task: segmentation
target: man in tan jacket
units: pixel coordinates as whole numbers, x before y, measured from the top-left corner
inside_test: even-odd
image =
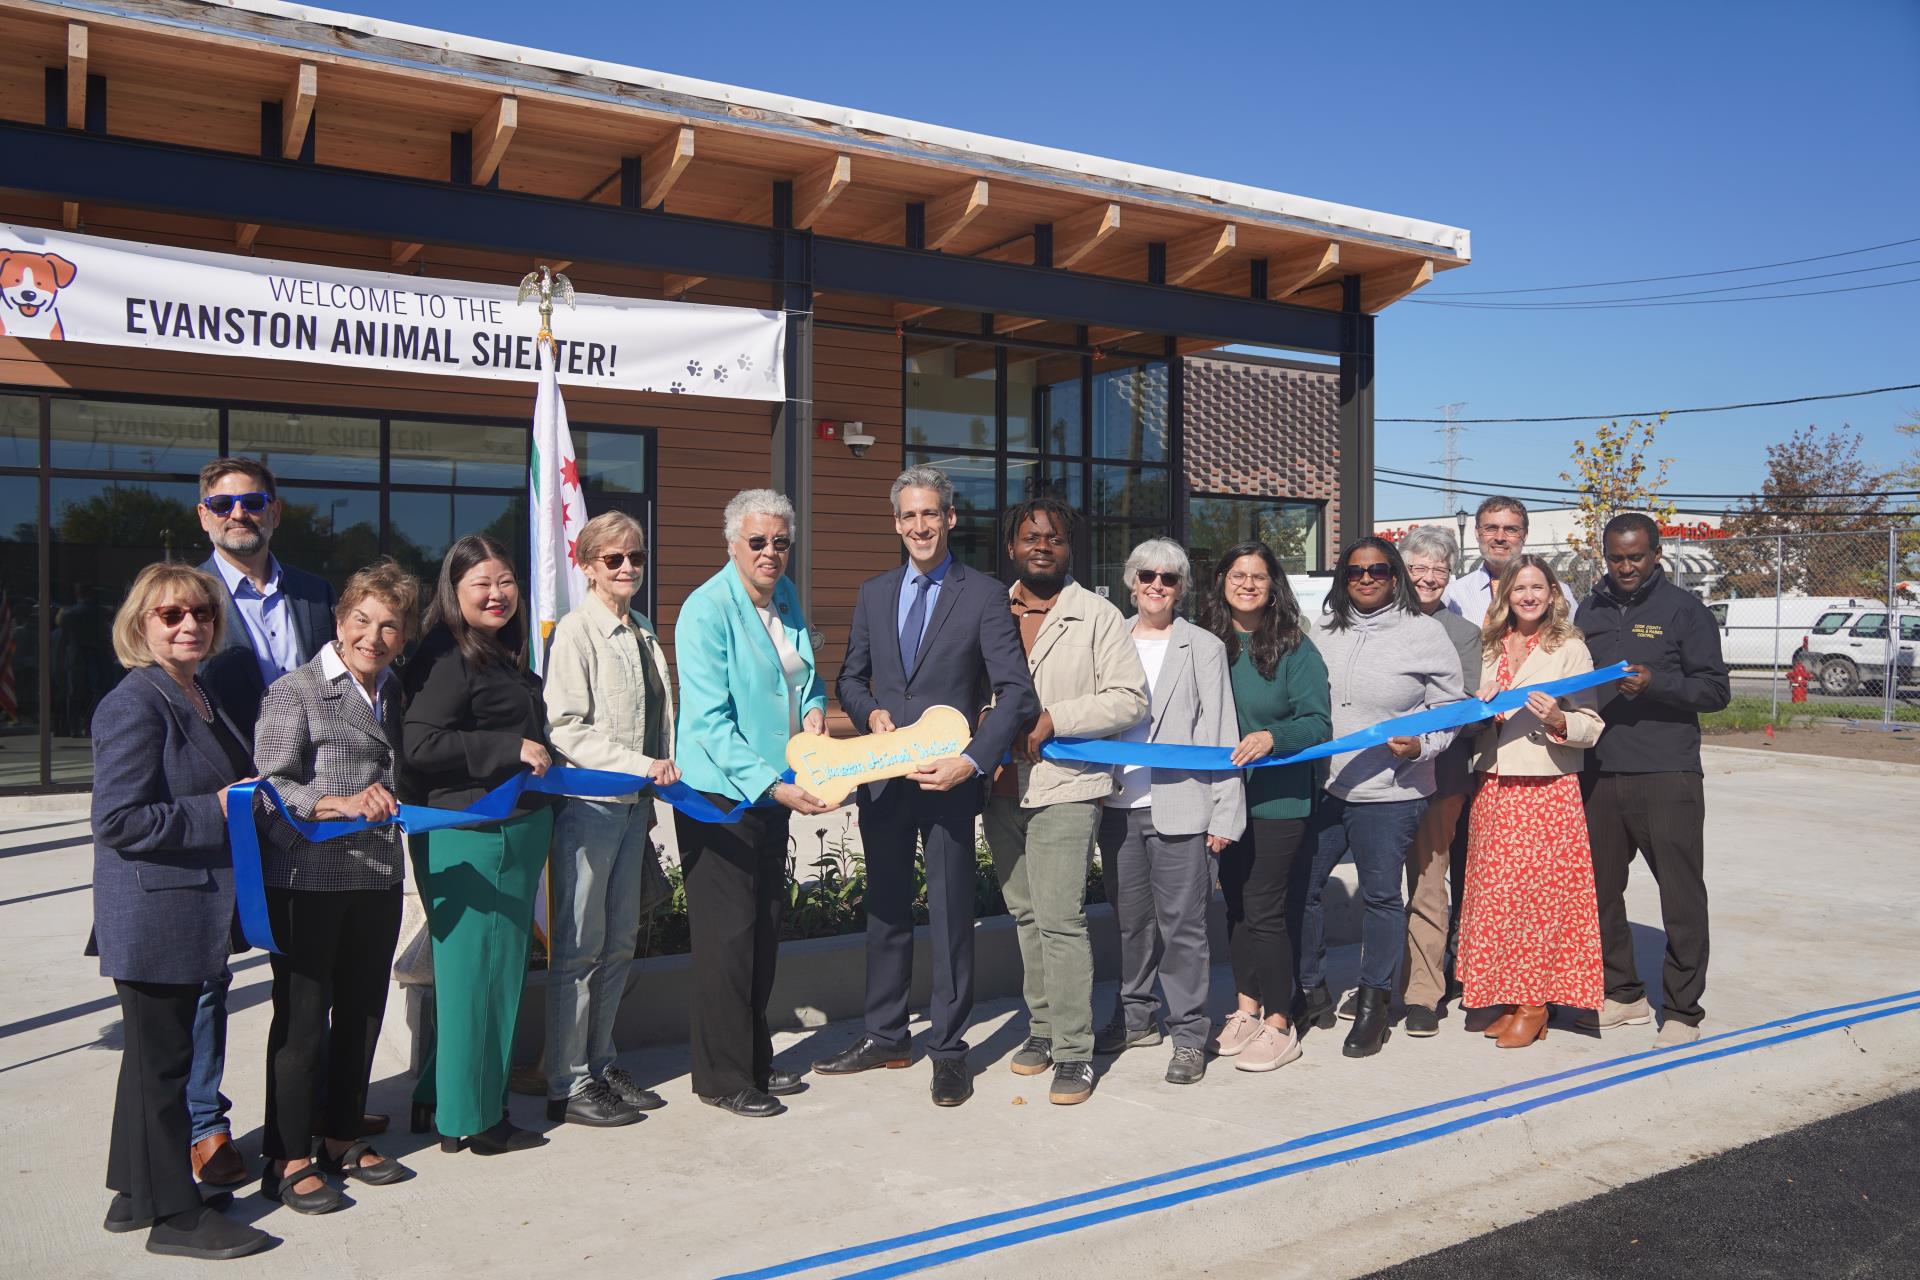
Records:
[[[1018,938],[1031,1035],[1011,1063],[1016,1074],[1038,1075],[1052,1067],[1051,1102],[1071,1105],[1089,1098],[1093,1087],[1092,955],[1085,912],[1085,891],[1102,799],[1113,787],[1108,766],[1043,761],[1039,749],[1054,736],[1101,738],[1119,733],[1148,715],[1145,673],[1118,608],[1068,577],[1075,513],[1061,501],[1041,497],[1014,507],[1007,519],[1007,554],[1019,577],[1008,596],[1041,707],[1037,720],[1014,740],[1014,762],[998,770],[985,810],[985,832]]]

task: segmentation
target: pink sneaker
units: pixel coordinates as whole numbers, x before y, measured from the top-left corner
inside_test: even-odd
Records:
[[[1207,1046],[1208,1051],[1217,1056],[1228,1057],[1238,1055],[1255,1039],[1262,1024],[1256,1015],[1237,1009],[1220,1026]]]
[[[1251,1041],[1247,1043],[1237,1057],[1235,1065],[1238,1070],[1258,1072],[1272,1071],[1301,1057],[1296,1031],[1291,1027],[1283,1032],[1262,1021]]]

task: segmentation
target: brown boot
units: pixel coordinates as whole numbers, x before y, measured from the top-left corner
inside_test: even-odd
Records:
[[[1545,1005],[1520,1005],[1516,1007],[1510,1024],[1496,1040],[1497,1047],[1507,1049],[1527,1047],[1544,1038],[1547,1032],[1548,1010]]]
[[[1484,1028],[1483,1033],[1487,1038],[1497,1038],[1505,1035],[1516,1015],[1517,1006],[1511,1005],[1506,1005],[1503,1012]]]
[[[250,1180],[243,1157],[231,1141],[229,1132],[221,1131],[209,1135],[192,1146],[190,1155],[194,1174],[202,1182],[215,1187],[231,1187]]]

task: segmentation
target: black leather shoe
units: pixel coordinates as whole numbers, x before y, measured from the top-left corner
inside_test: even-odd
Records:
[[[771,1071],[764,1092],[773,1096],[789,1096],[803,1091],[806,1087],[804,1080],[804,1072],[790,1071],[775,1068]]]
[[[232,1259],[255,1253],[273,1239],[258,1229],[239,1223],[212,1209],[201,1206],[153,1223],[145,1246],[147,1253],[210,1260]]]
[[[749,1088],[724,1096],[699,1095],[704,1103],[746,1118],[769,1118],[783,1113],[788,1109],[775,1098],[762,1090]]]
[[[138,1219],[134,1218],[131,1197],[125,1193],[116,1193],[110,1203],[103,1225],[106,1231],[116,1234],[148,1229],[154,1224],[152,1218]]]
[[[877,1068],[898,1069],[907,1067],[912,1059],[910,1045],[891,1046],[868,1034],[863,1034],[853,1045],[837,1054],[814,1062],[812,1066],[814,1071],[824,1075],[846,1075]]]
[[[548,1139],[535,1131],[520,1128],[504,1118],[488,1129],[464,1138],[442,1138],[442,1151],[457,1151],[462,1143],[475,1154],[496,1155],[530,1150],[547,1144]]]
[[[1403,1024],[1403,1029],[1407,1035],[1414,1037],[1430,1037],[1438,1034],[1438,1016],[1436,1010],[1418,1005],[1409,1005],[1406,1009]]]
[[[607,1069],[599,1079],[627,1105],[639,1111],[653,1110],[665,1106],[665,1099],[655,1091],[642,1087],[622,1068],[615,1066]]]
[[[590,1079],[580,1091],[564,1099],[550,1099],[547,1103],[547,1118],[556,1123],[569,1123],[595,1127],[619,1127],[634,1124],[644,1118],[641,1112],[626,1102],[602,1081]]]
[[[269,1159],[262,1174],[260,1188],[261,1195],[299,1213],[314,1215],[330,1213],[345,1206],[345,1198],[324,1176],[318,1164],[314,1162],[283,1176],[274,1172],[274,1162]],[[296,1191],[296,1185],[310,1178],[317,1180],[320,1186],[306,1192]]]
[[[1345,1056],[1356,1058],[1375,1055],[1389,1038],[1390,993],[1387,989],[1362,987],[1357,994],[1356,1017],[1341,1049]]]
[[[935,1106],[952,1107],[961,1105],[972,1096],[973,1090],[971,1075],[964,1058],[935,1058],[932,1064],[931,1098]]]
[[[1326,984],[1322,983],[1303,993],[1303,1003],[1297,1022],[1322,1029],[1331,1029],[1335,1024],[1335,1014],[1334,1003]]]
[[[1346,998],[1338,1007],[1336,1015],[1339,1020],[1352,1021],[1357,1017],[1359,990],[1348,994]]]

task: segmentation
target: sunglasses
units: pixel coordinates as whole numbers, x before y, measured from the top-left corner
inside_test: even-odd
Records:
[[[1390,581],[1394,576],[1392,566],[1383,562],[1375,562],[1364,565],[1349,564],[1345,567],[1344,575],[1347,582],[1357,582],[1364,578],[1369,578],[1377,582]]]
[[[1149,586],[1158,581],[1170,589],[1177,589],[1182,579],[1182,574],[1175,572],[1156,571],[1149,569],[1140,569],[1135,572],[1136,581],[1143,586]]]
[[[645,567],[647,560],[646,553],[643,549],[628,553],[622,552],[602,553],[596,557],[608,571],[617,571],[625,564],[630,563],[634,569],[639,570]]]
[[[794,542],[789,536],[777,535],[770,538],[762,535],[756,535],[744,539],[751,551],[758,552],[765,550],[770,543],[775,552],[785,555],[791,548]]]
[[[190,607],[175,605],[160,606],[149,610],[149,614],[158,617],[165,627],[174,628],[180,626],[190,613],[196,623],[203,625],[211,624],[215,616],[215,608],[207,603]]]
[[[201,499],[201,505],[217,516],[226,517],[231,513],[236,503],[249,513],[261,513],[273,499],[272,495],[259,492],[252,492],[238,495],[218,494]]]

